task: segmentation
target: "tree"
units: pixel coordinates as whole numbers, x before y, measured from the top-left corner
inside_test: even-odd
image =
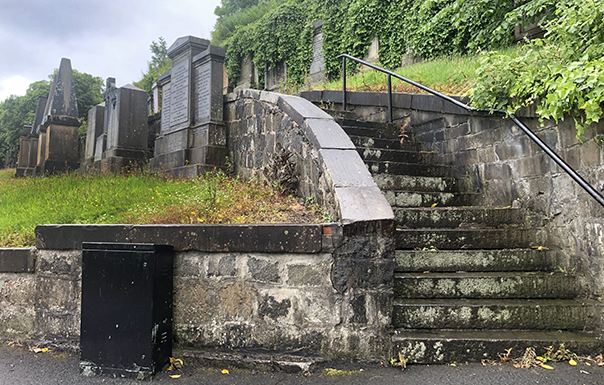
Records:
[[[217,6],[214,11],[214,14],[219,17],[232,15],[239,11],[244,9],[249,8],[258,4],[258,0],[221,0],[221,6]]]
[[[159,75],[171,70],[172,61],[167,55],[167,45],[165,39],[160,36],[158,42],[152,41],[150,48],[152,55],[151,61],[148,62],[147,73],[142,72],[142,79],[134,83],[134,85],[145,90],[148,94],[152,94],[152,85],[156,82]]]
[[[48,96],[51,84],[50,80],[40,80],[29,85],[25,95],[21,96],[12,95],[7,99],[0,103],[0,166],[4,167],[6,159],[6,154],[8,150],[15,151],[18,149],[21,131],[24,125],[32,123],[39,96]],[[73,74],[75,86],[79,117],[83,120],[84,124],[89,109],[102,101],[103,82],[100,77],[95,77],[89,74],[73,70]],[[48,77],[51,79],[54,77],[54,73]]]

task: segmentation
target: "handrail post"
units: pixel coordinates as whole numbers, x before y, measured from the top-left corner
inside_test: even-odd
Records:
[[[393,122],[393,114],[392,97],[392,93],[391,76],[389,73],[387,76],[388,97],[388,122],[391,123]]]
[[[346,105],[346,58],[344,55],[342,58],[343,62],[342,66],[343,80],[343,90],[342,95],[343,111],[346,111],[347,106]]]

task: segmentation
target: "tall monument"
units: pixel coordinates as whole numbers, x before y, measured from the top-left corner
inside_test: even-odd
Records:
[[[228,152],[226,146],[226,128],[223,122],[223,66],[225,54],[224,48],[210,45],[208,40],[190,36],[178,38],[168,49],[168,55],[172,60],[172,70],[158,78],[158,84],[162,90],[161,132],[155,143],[155,153],[150,162],[150,169],[171,172],[178,176],[193,177],[223,166]]]
[[[77,169],[79,165],[79,142],[78,131],[80,124],[76,99],[75,84],[73,78],[71,63],[69,59],[63,57],[57,72],[54,77],[41,124],[33,129],[38,136],[38,144],[37,163],[35,168],[34,175],[44,175],[61,173]]]

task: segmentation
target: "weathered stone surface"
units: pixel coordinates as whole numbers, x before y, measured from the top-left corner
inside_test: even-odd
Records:
[[[64,250],[81,249],[81,242],[157,243],[174,245],[175,250],[224,251],[295,252],[319,252],[321,248],[321,225],[45,225],[36,227],[36,245],[37,249]]]
[[[35,248],[0,248],[0,273],[18,273],[33,272],[36,259],[36,252]]]

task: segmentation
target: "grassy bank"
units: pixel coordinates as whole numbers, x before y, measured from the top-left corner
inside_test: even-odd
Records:
[[[477,77],[476,70],[480,67],[482,55],[478,54],[470,56],[456,56],[441,58],[429,61],[421,62],[399,68],[392,72],[448,95],[467,95],[472,88]],[[375,91],[382,92],[387,91],[387,75],[369,68],[361,67],[359,72],[347,78],[347,89],[353,91]],[[393,92],[410,93],[425,93],[419,89],[400,80],[392,78]],[[315,85],[310,89],[342,89],[342,79]],[[513,57],[517,57],[517,48],[513,47],[498,52]]]
[[[41,224],[112,224],[127,223],[136,224],[249,223],[317,222],[321,220],[321,210],[316,206],[306,206],[299,203],[294,198],[280,196],[270,187],[226,177],[221,174],[208,174],[205,178],[187,179],[170,179],[148,174],[87,176],[73,174],[44,178],[14,178],[14,170],[0,170],[0,247],[11,247],[30,246],[34,244],[34,227]]]

